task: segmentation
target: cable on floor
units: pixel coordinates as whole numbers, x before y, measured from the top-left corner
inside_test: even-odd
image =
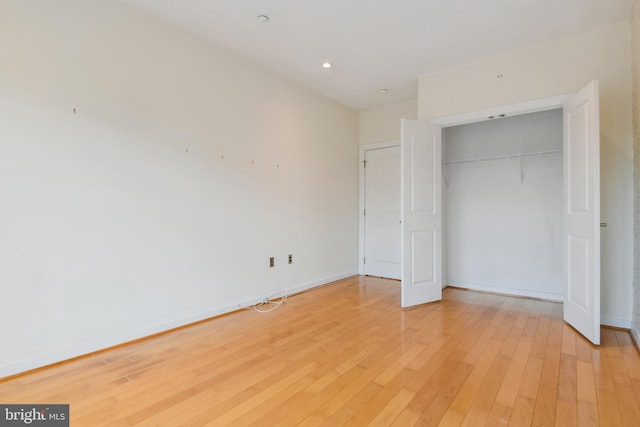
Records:
[[[267,313],[273,311],[279,307],[284,304],[287,298],[288,294],[287,290],[285,290],[285,294],[278,300],[267,298],[263,301],[257,303],[253,305],[254,310],[261,313]],[[273,305],[271,308],[263,309],[260,307],[269,306]]]

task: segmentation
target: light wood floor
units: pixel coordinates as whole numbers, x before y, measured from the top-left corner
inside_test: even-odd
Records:
[[[561,304],[448,289],[444,291],[444,301],[406,310],[400,309],[399,282],[374,278],[356,277],[292,297],[274,312],[263,314],[248,309],[151,339],[5,381],[0,383],[0,403],[70,403],[71,426],[198,426],[202,425],[311,426],[367,425],[518,426],[640,426],[640,358],[627,332],[603,329],[601,347],[592,346],[561,320]]]

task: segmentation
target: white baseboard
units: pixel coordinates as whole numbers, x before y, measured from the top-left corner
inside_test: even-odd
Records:
[[[469,289],[472,290],[502,294],[517,296],[523,296],[537,298],[557,302],[563,302],[563,295],[554,294],[543,292],[513,289],[494,286],[463,282],[449,281],[449,286]],[[601,315],[601,324],[607,326],[626,329],[631,329],[631,320],[604,315]]]
[[[601,325],[604,325],[619,328],[627,329],[631,330],[631,321],[626,319],[622,319],[609,316],[601,315]]]
[[[6,365],[0,367],[0,379],[68,360],[93,353],[180,327],[252,306],[262,301],[266,298],[276,298],[285,295],[292,295],[303,292],[316,287],[320,287],[336,281],[357,275],[357,271],[353,270],[330,276],[302,284],[293,288],[280,290],[266,295],[239,302],[235,304],[217,308],[204,312],[160,324],[156,326],[121,334],[99,342],[87,343],[19,362]]]
[[[251,307],[256,304],[261,302],[268,298],[278,298],[285,295],[289,296],[304,292],[317,287],[328,285],[334,282],[358,275],[359,274],[357,270],[350,271],[316,280],[291,288],[281,289],[260,297],[243,301],[227,311],[228,312],[234,311],[240,309]]]
[[[522,296],[558,302],[563,302],[563,295],[545,292],[508,288],[482,284],[453,281],[448,281],[448,285],[452,287],[464,288],[472,290],[516,296]]]

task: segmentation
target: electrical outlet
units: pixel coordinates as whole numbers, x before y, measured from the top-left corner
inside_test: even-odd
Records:
[[[275,259],[274,257],[270,257],[269,260],[269,267],[272,268],[275,266]]]
[[[293,261],[292,254],[289,254],[288,257],[288,264],[292,264]]]

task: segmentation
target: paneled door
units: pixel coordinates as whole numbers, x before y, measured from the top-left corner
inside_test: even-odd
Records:
[[[599,106],[598,81],[593,81],[564,104],[564,171],[565,201],[565,250],[566,280],[564,304],[564,320],[595,344],[600,342],[600,184],[599,163]]]
[[[401,158],[402,256],[402,271],[401,302],[403,308],[442,299],[442,211],[441,188],[441,127],[433,124],[403,119],[401,123]]]
[[[401,242],[400,215],[401,211],[400,186],[400,145],[382,148],[365,150],[365,210],[364,214],[365,230],[365,257],[364,272],[368,275],[397,279],[401,279]]]

